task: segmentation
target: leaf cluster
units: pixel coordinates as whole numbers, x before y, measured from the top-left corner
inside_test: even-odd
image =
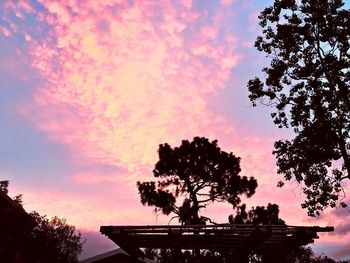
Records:
[[[279,216],[279,206],[276,204],[272,204],[268,203],[267,207],[263,206],[252,207],[252,209],[246,212],[246,206],[247,205],[243,204],[237,207],[235,216],[231,215],[229,217],[229,223],[234,224],[255,224],[253,225],[265,224],[284,225],[285,223]]]

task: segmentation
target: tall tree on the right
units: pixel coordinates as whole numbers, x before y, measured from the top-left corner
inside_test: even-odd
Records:
[[[271,106],[275,109],[271,115],[275,124],[279,127],[292,128],[295,136],[292,140],[276,140],[274,153],[277,159],[278,173],[283,175],[285,180],[295,180],[303,185],[303,190],[307,197],[302,207],[308,209],[309,216],[316,216],[327,207],[346,206],[343,201],[345,194],[343,187],[350,180],[350,32],[350,10],[344,8],[344,3],[340,0],[275,0],[272,6],[266,8],[259,16],[262,33],[256,40],[255,47],[270,58],[270,65],[262,70],[265,76],[263,80],[257,77],[249,81],[248,86],[250,93],[249,97],[255,107],[259,103]],[[284,185],[282,180],[278,186]]]

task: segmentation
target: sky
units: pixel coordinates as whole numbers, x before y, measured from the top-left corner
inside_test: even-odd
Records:
[[[157,159],[158,144],[167,143],[174,147],[180,145],[182,140],[200,136],[218,140],[218,144],[223,150],[241,157],[242,176],[255,177],[259,185],[254,196],[244,201],[250,206],[276,203],[280,206],[281,216],[289,225],[306,225],[335,226],[335,232],[322,234],[312,247],[317,253],[323,252],[335,258],[350,258],[350,209],[327,210],[318,218],[309,218],[300,205],[304,198],[301,187],[292,181],[281,189],[275,186],[281,177],[277,175],[275,161],[272,151],[274,140],[291,137],[291,131],[275,128],[269,115],[271,109],[262,106],[251,107],[246,86],[249,79],[261,75],[261,70],[269,61],[254,48],[254,41],[260,32],[257,15],[273,1],[249,0],[103,0],[0,0],[0,169],[0,180],[10,180],[10,195],[23,194],[24,208],[28,211],[37,210],[41,215],[65,217],[68,223],[76,226],[86,239],[82,259],[117,247],[98,232],[101,225],[168,224],[170,218],[154,212],[152,207],[143,207],[140,202],[135,182],[152,180],[152,171]],[[206,208],[202,213],[217,222],[227,222],[228,215],[234,212],[230,205],[221,203]]]

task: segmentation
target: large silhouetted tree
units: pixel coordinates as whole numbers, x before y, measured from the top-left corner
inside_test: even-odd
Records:
[[[142,204],[157,207],[165,214],[175,213],[183,224],[201,224],[205,223],[205,218],[199,215],[200,209],[206,207],[209,203],[216,202],[227,202],[235,206],[239,205],[241,201],[240,195],[244,194],[248,197],[253,195],[257,186],[257,181],[253,178],[249,178],[239,175],[240,171],[240,158],[232,154],[221,150],[217,144],[216,140],[210,142],[207,138],[199,137],[195,137],[193,141],[183,140],[180,146],[173,148],[167,143],[159,145],[159,160],[156,164],[153,172],[158,181],[144,182],[137,182],[137,186],[140,194]],[[177,203],[180,199],[182,203],[179,206]]]
[[[276,142],[274,153],[277,159],[278,173],[283,174],[285,180],[295,180],[303,185],[303,190],[306,195],[306,201],[302,204],[302,208],[307,208],[309,215],[314,216],[319,214],[325,207],[346,206],[343,202],[343,183],[349,180],[350,174],[350,158],[349,154],[350,144],[350,94],[349,90],[350,82],[350,11],[343,8],[344,3],[340,0],[275,0],[273,5],[265,9],[259,16],[262,33],[257,39],[255,45],[259,51],[264,52],[271,60],[271,65],[263,69],[264,79],[255,78],[249,81],[248,86],[250,93],[250,98],[254,106],[258,102],[269,105],[276,110],[271,114],[275,124],[279,127],[292,128],[295,134],[294,138],[290,140],[280,140]],[[278,186],[284,185],[282,180]]]

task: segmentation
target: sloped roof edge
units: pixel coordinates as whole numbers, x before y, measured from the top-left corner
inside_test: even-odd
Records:
[[[79,261],[79,263],[92,263],[98,260],[101,260],[106,258],[111,257],[115,255],[121,254],[129,256],[129,254],[121,248],[117,248],[117,249],[106,252],[89,258]],[[149,263],[154,263],[154,261],[147,259],[139,259],[140,262]]]
[[[0,192],[0,198],[4,200],[9,206],[20,210],[24,210],[22,206],[20,204],[15,201],[4,192],[1,189]]]

